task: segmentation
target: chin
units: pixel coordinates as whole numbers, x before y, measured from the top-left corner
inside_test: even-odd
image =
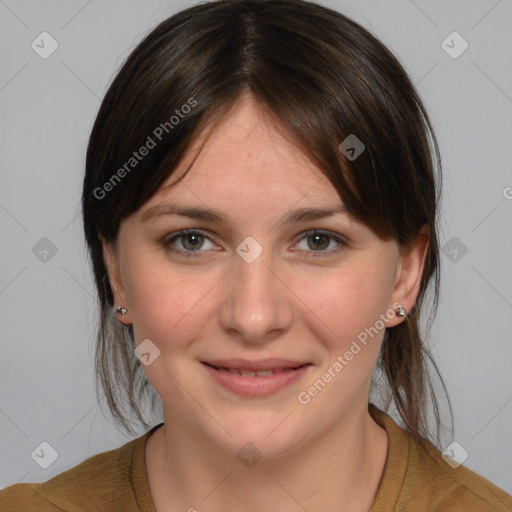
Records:
[[[223,415],[223,425],[230,434],[221,429],[217,429],[215,435],[210,439],[225,451],[231,453],[241,459],[245,457],[263,457],[268,460],[278,458],[297,448],[305,434],[300,431],[304,428],[294,424],[297,420],[292,413],[286,420],[286,414],[281,413],[244,412],[238,411],[231,422],[228,415]]]

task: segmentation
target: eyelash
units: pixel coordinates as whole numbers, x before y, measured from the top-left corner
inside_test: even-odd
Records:
[[[314,251],[305,251],[310,254],[306,257],[325,257],[326,255],[330,255],[334,252],[338,252],[348,245],[347,241],[335,233],[324,230],[309,230],[303,234],[297,243],[298,243],[312,235],[324,235],[341,245],[335,249]],[[183,236],[191,234],[197,234],[211,241],[212,240],[199,230],[187,229],[178,232],[167,237],[162,242],[162,246],[168,251],[187,257],[199,257],[203,251],[199,250],[195,251],[186,251],[179,249],[177,249],[171,244],[177,239]]]

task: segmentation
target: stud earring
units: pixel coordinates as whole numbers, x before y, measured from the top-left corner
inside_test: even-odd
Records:
[[[400,307],[395,310],[396,312],[396,316],[398,317],[402,317],[406,316],[407,312],[406,311],[403,307]]]
[[[127,309],[122,306],[118,306],[116,311],[118,312],[116,313],[120,313],[124,318],[124,316],[127,312]]]

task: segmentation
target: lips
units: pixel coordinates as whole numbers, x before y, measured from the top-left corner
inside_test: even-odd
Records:
[[[311,371],[312,363],[273,358],[258,361],[242,359],[229,359],[200,361],[213,380],[223,388],[235,394],[250,397],[260,398],[272,395],[296,383]]]

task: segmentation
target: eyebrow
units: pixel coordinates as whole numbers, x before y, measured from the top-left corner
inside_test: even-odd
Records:
[[[168,204],[154,206],[145,211],[140,221],[145,222],[155,218],[169,216],[179,216],[215,223],[229,227],[229,220],[219,211],[211,208],[203,207],[184,207]],[[312,221],[330,217],[337,215],[347,215],[348,212],[344,206],[340,204],[334,207],[303,208],[292,210],[281,219],[278,224],[288,224]]]

